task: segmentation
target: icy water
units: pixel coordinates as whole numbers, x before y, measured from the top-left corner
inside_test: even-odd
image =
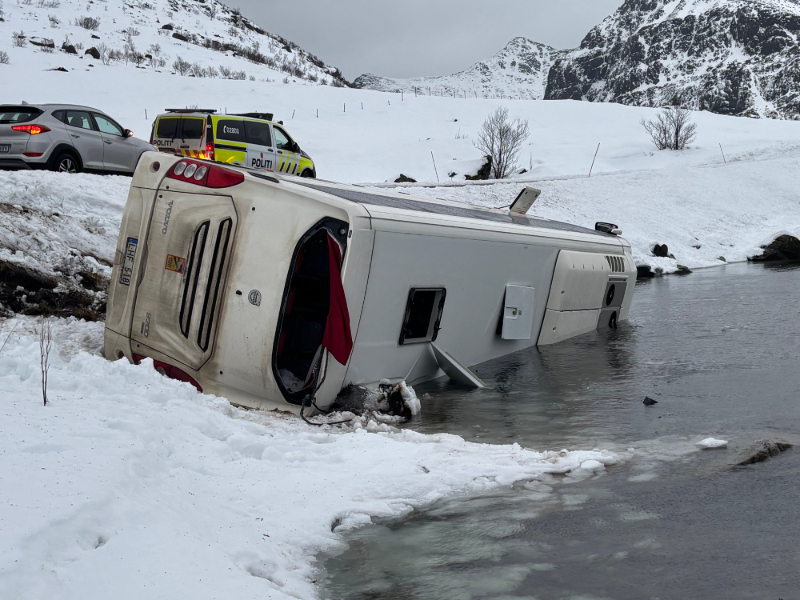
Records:
[[[608,448],[620,454],[622,462],[591,478],[553,477],[480,497],[445,501],[400,520],[379,523],[347,535],[347,548],[323,559],[322,597],[339,600],[474,599],[512,600],[613,599],[800,599],[800,446],[755,466],[733,467],[761,438],[800,444],[800,265],[737,265],[637,283],[631,321],[615,332],[593,334],[553,347],[522,352],[476,369],[490,388],[473,392],[438,383],[416,389],[431,396],[423,400],[423,415],[408,426],[423,432],[452,432],[474,442],[517,443],[536,450]],[[698,450],[694,444],[709,435],[730,441],[727,450]],[[652,408],[641,404],[646,395],[659,400]]]

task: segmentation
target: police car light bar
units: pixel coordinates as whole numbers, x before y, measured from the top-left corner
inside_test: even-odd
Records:
[[[272,121],[275,114],[271,113],[249,112],[251,113],[234,113],[228,116],[239,116],[265,120]]]
[[[166,109],[166,112],[171,113],[215,113],[218,112],[214,109]]]

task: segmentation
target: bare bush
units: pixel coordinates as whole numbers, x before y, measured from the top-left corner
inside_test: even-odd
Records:
[[[4,51],[0,51],[0,64],[9,64],[9,57],[8,53]]]
[[[80,17],[75,19],[75,25],[79,26],[87,30],[91,31],[95,31],[99,29],[100,23],[100,19],[91,17],[86,16]]]
[[[18,32],[12,32],[12,43],[14,47],[25,47],[27,44],[27,37],[24,33],[24,31]]]
[[[512,121],[509,118],[508,108],[500,107],[491,115],[487,118],[478,134],[478,138],[473,142],[475,147],[491,160],[492,168],[492,178],[501,179],[508,177],[516,167],[516,162],[523,143],[530,135],[529,125],[527,120],[516,119]]]
[[[48,15],[48,17],[50,24],[51,28],[57,28],[60,26],[61,22],[56,15]]]
[[[178,56],[172,65],[174,71],[183,76],[187,75],[192,67],[192,65],[187,61]]]
[[[642,119],[640,123],[645,129],[658,150],[683,150],[696,138],[697,130],[697,125],[691,122],[691,111],[676,105],[675,106],[665,107],[657,114],[655,119],[649,120]]]
[[[42,387],[42,394],[44,407],[48,404],[47,393],[49,362],[49,358],[52,346],[52,334],[51,323],[49,319],[43,319],[39,327],[40,363]]]

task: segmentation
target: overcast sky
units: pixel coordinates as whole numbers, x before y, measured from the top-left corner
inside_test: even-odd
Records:
[[[226,4],[240,8],[244,14],[269,31],[283,36],[318,56],[327,63],[339,67],[350,80],[365,72],[390,77],[407,77],[451,74],[489,57],[502,48],[514,37],[522,36],[559,48],[575,48],[589,30],[622,4],[622,0],[307,0],[300,2],[285,0],[227,0]]]

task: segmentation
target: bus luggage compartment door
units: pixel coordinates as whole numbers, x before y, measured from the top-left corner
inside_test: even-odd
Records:
[[[147,239],[145,271],[137,295],[130,338],[135,342],[153,349],[198,371],[213,353],[215,334],[221,318],[226,276],[230,262],[237,222],[237,215],[231,197],[182,193],[159,190]]]

